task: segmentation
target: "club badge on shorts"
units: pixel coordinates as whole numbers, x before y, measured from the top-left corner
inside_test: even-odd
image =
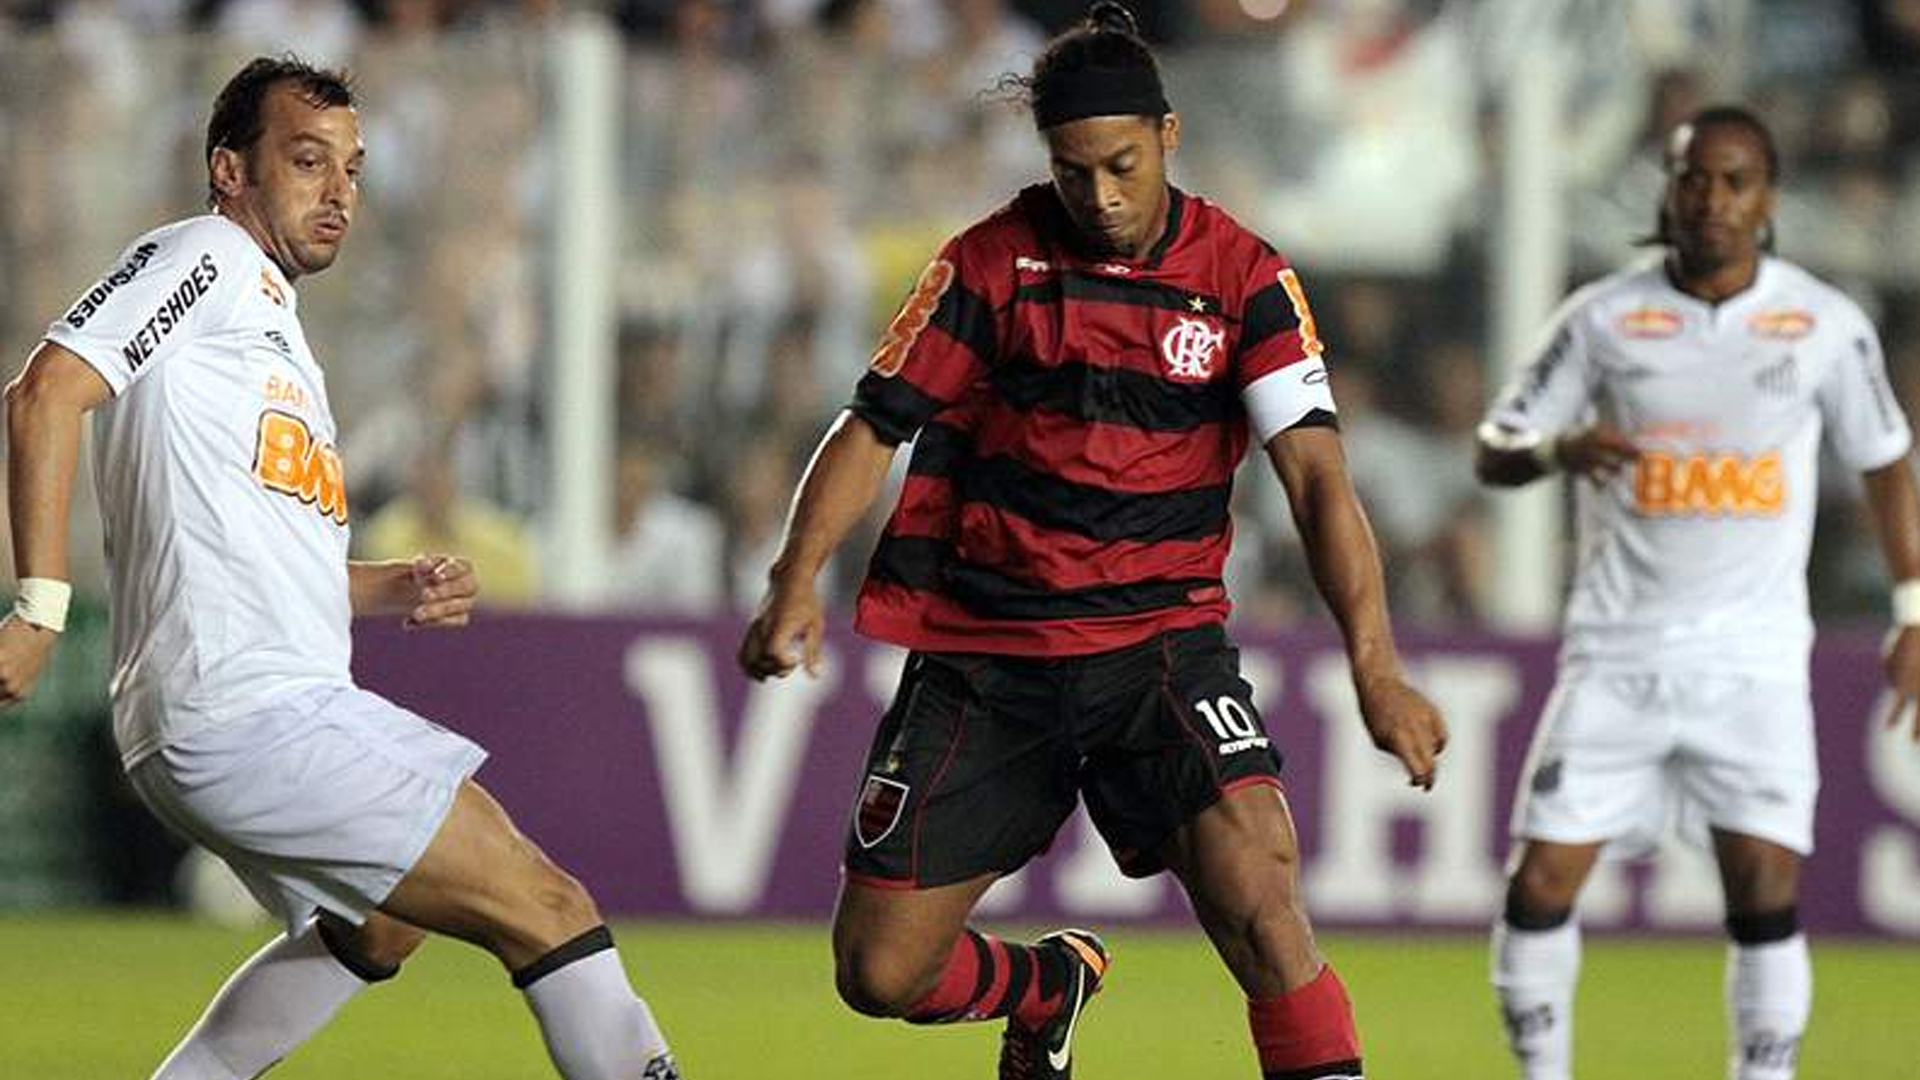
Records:
[[[910,787],[906,784],[877,775],[869,774],[862,789],[855,820],[855,836],[863,848],[872,848],[886,838],[898,824]]]

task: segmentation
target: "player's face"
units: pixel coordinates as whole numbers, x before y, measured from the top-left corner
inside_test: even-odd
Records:
[[[270,89],[263,111],[264,128],[260,139],[241,157],[236,186],[226,204],[230,216],[251,232],[290,279],[325,269],[334,262],[357,208],[358,180],[364,156],[355,111],[346,107],[315,108],[292,83]],[[216,166],[216,186],[222,182]]]
[[[1715,124],[1696,129],[1685,127],[1675,134],[1671,155],[1675,163],[1666,192],[1666,214],[1683,266],[1701,272],[1754,262],[1759,256],[1763,231],[1774,210],[1775,191],[1768,169],[1764,147],[1756,133],[1741,125]]]
[[[1178,117],[1170,114],[1162,119],[1134,116],[1094,117],[1057,125],[1042,132],[1049,151],[1052,182],[1071,219],[1092,248],[1101,253],[1132,259],[1144,256],[1164,233],[1167,214],[1166,156],[1179,145]]]

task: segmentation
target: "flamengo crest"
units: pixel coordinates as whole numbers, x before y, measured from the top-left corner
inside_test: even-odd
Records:
[[[1224,342],[1225,332],[1200,319],[1183,317],[1162,337],[1162,352],[1170,378],[1182,380],[1206,380],[1212,377],[1212,364],[1215,353]]]

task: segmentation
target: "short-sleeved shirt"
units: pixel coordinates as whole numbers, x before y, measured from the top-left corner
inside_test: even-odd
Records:
[[[1909,426],[1889,387],[1876,330],[1855,303],[1799,267],[1768,256],[1749,289],[1716,305],[1678,291],[1657,258],[1624,270],[1576,292],[1562,307],[1534,358],[1494,404],[1488,420],[1511,430],[1552,434],[1596,416],[1628,435],[1643,451],[1633,466],[1606,482],[1577,484],[1578,560],[1566,617],[1563,660],[1649,669],[1805,673],[1813,633],[1805,575],[1816,507],[1818,456],[1823,431],[1843,464],[1862,472],[1890,464],[1909,451]]]
[[[1207,201],[1170,188],[1167,231],[1145,258],[1126,261],[1086,253],[1051,185],[1036,185],[947,244],[923,274],[882,342],[850,408],[887,439],[915,441],[902,494],[875,552],[858,602],[857,627],[871,636],[916,649],[1035,656],[1081,655],[1124,647],[1161,632],[1223,621],[1230,607],[1220,576],[1231,544],[1230,480],[1247,447],[1249,408],[1270,428],[1330,421],[1334,409],[1320,348],[1299,281],[1280,254]]]
[[[349,512],[324,381],[297,320],[297,294],[247,232],[221,216],[207,215],[164,226],[136,240],[45,335],[80,356],[110,385],[114,397],[94,413],[93,464],[105,527],[115,654],[111,687],[117,740],[127,765],[191,731],[246,715],[280,696],[315,685],[350,682],[350,609],[346,572]]]

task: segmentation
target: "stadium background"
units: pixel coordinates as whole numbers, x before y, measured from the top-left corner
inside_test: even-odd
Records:
[[[341,421],[358,547],[368,558],[438,546],[475,554],[493,607],[469,635],[427,636],[363,627],[361,675],[496,750],[487,778],[541,840],[621,910],[634,967],[700,1076],[981,1076],[991,1032],[905,1033],[853,1018],[831,1000],[822,927],[855,759],[897,659],[841,633],[825,681],[749,691],[727,664],[801,463],[930,251],[1042,168],[1028,121],[989,91],[1080,9],[1065,0],[630,0],[600,7],[456,0],[105,0],[0,2],[0,350],[17,366],[44,326],[139,231],[202,207],[204,110],[221,81],[249,54],[290,48],[357,72],[370,159],[362,218],[334,271],[300,284],[305,321]],[[1382,537],[1399,623],[1458,735],[1434,798],[1408,797],[1363,746],[1275,484],[1256,472],[1239,486],[1235,630],[1258,665],[1302,821],[1310,901],[1356,991],[1377,1075],[1420,1078],[1506,1074],[1476,932],[1495,911],[1505,812],[1524,739],[1550,674],[1552,618],[1566,562],[1561,507],[1551,492],[1487,499],[1470,478],[1470,431],[1486,398],[1565,289],[1630,257],[1659,199],[1658,134],[1703,102],[1739,97],[1761,108],[1783,144],[1780,249],[1844,286],[1878,321],[1902,401],[1920,412],[1920,3],[1898,0],[1194,0],[1138,5],[1187,128],[1175,180],[1224,204],[1299,263],[1327,340],[1356,479]],[[0,1077],[137,1076],[266,929],[206,919],[229,911],[218,883],[150,823],[118,779],[106,726],[98,526],[86,497],[74,514],[82,613],[32,703],[0,720]],[[1920,750],[1872,725],[1885,575],[1844,473],[1828,470],[1813,573],[1826,790],[1807,900],[1821,982],[1804,1076],[1912,1075],[1915,1040],[1884,991],[1920,982]],[[1084,1077],[1250,1074],[1236,996],[1167,888],[1121,883],[1074,825],[1047,861],[992,898],[993,917],[1019,925],[1064,916],[1115,927],[1122,967],[1087,1028]],[[1716,888],[1699,858],[1675,849],[1650,870],[1604,878],[1585,906],[1597,940],[1582,993],[1581,1063],[1594,1075],[1709,1076],[1719,1052]],[[541,1076],[534,1030],[483,958],[441,944],[276,1076]],[[843,602],[864,561],[856,538],[833,572]]]

